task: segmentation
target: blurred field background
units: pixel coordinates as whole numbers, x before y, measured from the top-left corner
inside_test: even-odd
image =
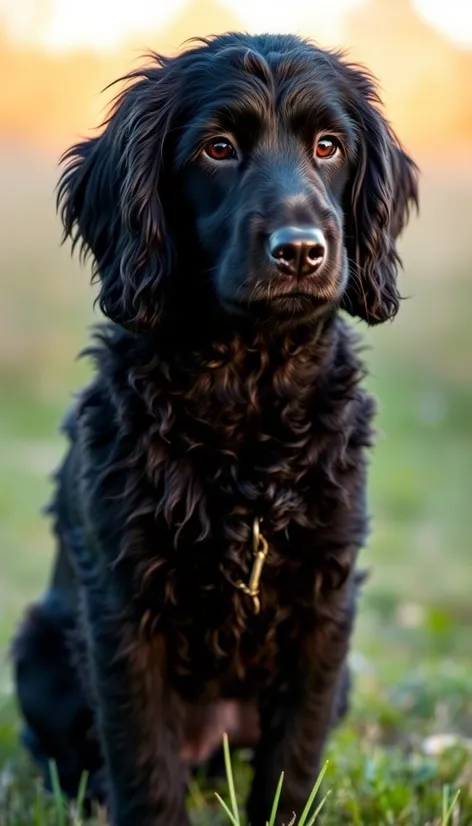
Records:
[[[134,65],[146,48],[174,53],[186,38],[232,29],[297,31],[325,45],[346,47],[353,58],[368,65],[380,79],[387,112],[401,138],[422,168],[420,217],[413,217],[402,243],[405,268],[401,288],[408,298],[393,326],[365,332],[371,387],[380,400],[379,440],[372,463],[370,486],[373,534],[363,560],[373,571],[365,590],[353,655],[358,684],[352,720],[340,735],[344,757],[361,736],[366,760],[381,746],[401,750],[401,783],[451,782],[464,790],[460,824],[471,823],[472,744],[472,321],[472,7],[470,0],[422,1],[390,0],[292,2],[282,7],[261,1],[217,4],[210,0],[112,3],[59,0],[0,0],[0,441],[0,652],[5,652],[11,633],[25,605],[43,589],[52,552],[48,523],[39,514],[50,493],[49,478],[64,448],[56,428],[74,392],[88,377],[88,365],[74,360],[88,338],[93,298],[87,275],[61,246],[53,196],[59,153],[78,135],[86,135],[102,119],[110,96],[98,94],[104,85]],[[0,772],[16,758],[16,722],[6,657],[0,660]],[[396,815],[361,813],[340,823],[436,823],[407,801],[390,808]],[[455,735],[459,750],[444,762],[442,741],[427,740],[434,735]],[[13,816],[2,809],[2,784],[0,780],[0,824],[23,825],[20,800]],[[356,781],[367,797],[377,791],[367,762]],[[357,770],[355,761],[346,769],[340,761],[339,776]]]

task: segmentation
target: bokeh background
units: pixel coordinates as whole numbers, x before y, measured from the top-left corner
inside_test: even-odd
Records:
[[[136,63],[147,48],[174,53],[186,38],[232,29],[297,31],[325,45],[345,47],[352,58],[368,65],[379,78],[387,113],[397,132],[422,169],[420,216],[413,217],[402,243],[405,268],[400,287],[408,298],[393,326],[365,332],[371,387],[380,400],[379,439],[369,480],[374,533],[363,558],[373,571],[364,596],[352,660],[358,673],[361,697],[388,697],[382,708],[423,715],[423,734],[454,732],[472,738],[471,624],[472,620],[472,276],[472,0],[364,0],[306,0],[279,3],[275,0],[159,0],[0,0],[0,652],[4,650],[25,604],[43,589],[52,552],[48,523],[39,514],[51,491],[49,478],[64,448],[57,426],[74,390],[88,377],[88,365],[74,360],[87,341],[94,297],[87,276],[60,245],[60,228],[53,206],[58,154],[79,135],[86,135],[102,121],[110,95],[99,90]],[[10,680],[7,662],[0,659],[0,703],[9,708]]]

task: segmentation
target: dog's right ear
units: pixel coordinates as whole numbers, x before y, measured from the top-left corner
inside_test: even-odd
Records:
[[[152,330],[156,328],[163,310],[164,294],[163,283],[170,270],[172,255],[171,243],[166,229],[163,198],[163,168],[164,146],[170,123],[176,95],[173,80],[172,61],[154,55],[152,67],[131,73],[124,80],[133,81],[117,98],[103,132],[70,148],[61,159],[65,167],[58,184],[58,205],[64,228],[64,239],[71,238],[73,248],[78,245],[83,259],[90,253],[93,258],[93,278],[100,283],[98,302],[103,312],[116,323],[131,329]]]

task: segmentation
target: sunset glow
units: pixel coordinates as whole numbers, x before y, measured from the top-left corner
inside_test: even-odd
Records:
[[[233,30],[294,32],[311,38],[323,46],[346,48],[352,59],[368,66],[378,79],[390,120],[410,147],[433,153],[453,141],[456,153],[472,154],[472,49],[460,48],[472,44],[472,0],[330,0],[330,5],[314,0],[156,0],[0,0],[0,67],[5,77],[15,76],[15,84],[5,83],[0,92],[0,139],[59,147],[103,121],[111,95],[99,91],[137,64],[147,48],[167,54],[176,53],[189,38]]]
[[[168,0],[160,3],[155,0],[94,0],[52,0],[0,0],[0,19],[10,37],[17,42],[33,43],[49,50],[60,51],[86,47],[102,50],[117,48],[129,35],[145,35],[146,31],[155,30],[178,14],[185,5],[184,0]],[[321,37],[336,37],[341,12],[360,4],[362,0],[331,0],[328,15],[324,6],[317,10],[315,0],[293,0],[289,3],[276,2],[269,0],[225,0],[223,4],[239,16],[248,29],[255,31],[274,31],[301,30],[309,23],[311,30],[318,28]],[[472,45],[472,1],[464,0],[415,0],[416,9],[423,17],[457,43]]]

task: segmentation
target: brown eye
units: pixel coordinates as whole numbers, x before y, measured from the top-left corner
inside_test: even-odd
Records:
[[[318,159],[325,159],[332,158],[340,152],[340,144],[337,138],[333,136],[323,136],[317,140],[315,148],[315,154]]]
[[[222,138],[214,140],[205,146],[205,153],[212,159],[216,161],[227,161],[237,158],[237,154],[235,149],[231,143],[227,140]]]

